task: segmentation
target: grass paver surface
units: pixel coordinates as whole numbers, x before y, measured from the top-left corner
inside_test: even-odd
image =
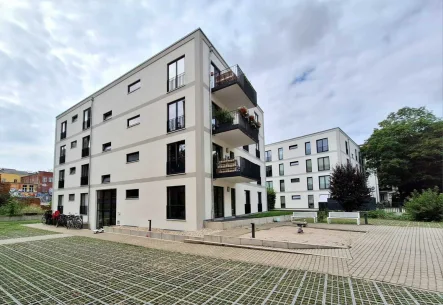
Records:
[[[27,222],[11,222],[0,222],[0,240],[10,239],[17,238],[29,237],[45,235],[53,234],[57,234],[59,233],[43,230],[23,226],[23,224],[27,224],[36,223],[35,221]]]
[[[62,238],[4,245],[0,245],[0,304],[162,304],[271,304],[275,305],[290,304],[371,304],[378,305],[393,304],[443,304],[443,297],[438,293],[378,282],[302,270],[297,270],[223,259],[148,248],[83,237],[68,237]]]

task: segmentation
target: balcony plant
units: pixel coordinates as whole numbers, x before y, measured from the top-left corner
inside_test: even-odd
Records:
[[[248,118],[248,114],[249,116],[247,108],[244,106],[242,106],[238,108],[238,111],[242,117],[247,118]]]
[[[261,127],[261,123],[257,121],[253,121],[252,123],[251,121],[251,127],[256,128],[254,129],[259,129]]]
[[[232,114],[227,110],[223,109],[220,109],[215,112],[214,117],[216,120],[217,124],[232,124],[234,120],[234,118]]]

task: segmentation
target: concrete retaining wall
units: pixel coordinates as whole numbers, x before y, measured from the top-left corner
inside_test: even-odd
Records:
[[[224,221],[204,221],[204,227],[207,228],[217,230],[224,230],[237,227],[250,226],[251,222],[258,225],[261,224],[273,223],[278,219],[282,222],[286,222],[291,220],[291,215],[281,215],[283,216],[278,216],[258,218],[239,218],[238,220]]]
[[[127,235],[134,236],[146,237],[150,238],[167,240],[172,241],[184,242],[185,239],[199,240],[203,240],[203,238],[201,237],[197,237],[184,235],[180,235],[170,234],[158,232],[152,232],[141,230],[135,230],[128,228],[108,227],[104,227],[104,231],[107,233],[114,233]]]
[[[31,215],[27,216],[23,215],[25,216],[11,216],[13,217],[5,216],[0,216],[0,222],[5,221],[24,221],[37,220],[41,220],[43,215]]]

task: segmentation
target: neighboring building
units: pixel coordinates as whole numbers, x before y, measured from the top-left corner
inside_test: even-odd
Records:
[[[230,67],[199,28],[61,114],[56,118],[54,174],[54,207],[66,214],[71,213],[84,215],[84,222],[89,224],[91,229],[109,225],[147,226],[151,219],[153,227],[180,230],[195,230],[203,227],[204,220],[265,211],[267,207],[265,186],[260,185],[265,176],[264,155],[264,123],[263,112],[257,104],[256,92],[240,68],[236,66]],[[250,119],[243,117],[237,109],[245,105],[247,114],[261,123],[261,127]]]
[[[23,184],[23,188],[24,188],[28,189],[24,191],[30,192],[45,193],[52,193],[52,187],[53,173],[51,172],[43,171],[39,171],[23,177],[21,177],[21,183]]]
[[[379,187],[378,181],[378,177],[376,171],[374,170],[375,171],[370,171],[370,173],[368,177],[368,187],[372,188],[371,189],[371,197],[374,197],[376,201],[376,203],[380,203],[381,201],[381,193]]]
[[[22,177],[30,174],[30,173],[25,171],[21,171],[13,169],[4,168],[0,168],[0,172],[1,178],[0,182],[7,183],[20,183]]]
[[[265,145],[266,176],[266,183],[267,187],[272,187],[276,193],[276,201],[275,208],[298,209],[318,209],[320,202],[326,202],[329,197],[329,186],[330,174],[333,167],[339,164],[345,164],[348,162],[361,169],[361,156],[359,146],[347,135],[339,128],[331,129],[295,138],[275,143]]]

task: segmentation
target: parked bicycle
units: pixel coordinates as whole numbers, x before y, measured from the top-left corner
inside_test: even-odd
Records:
[[[56,222],[56,227],[63,226],[67,228],[68,229],[72,228],[77,229],[82,229],[83,227],[83,221],[82,216],[78,215],[70,215],[61,214],[57,217]]]

